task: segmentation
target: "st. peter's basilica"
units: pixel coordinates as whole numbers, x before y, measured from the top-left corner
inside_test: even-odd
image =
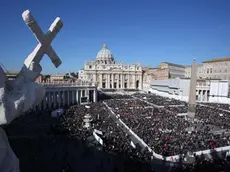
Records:
[[[103,44],[103,46],[101,50],[97,53],[96,60],[92,60],[85,63],[83,70],[79,70],[79,79],[89,81],[97,84],[98,88],[107,89],[137,89],[141,90],[142,88],[143,83],[142,78],[142,68],[140,64],[138,63],[131,65],[120,63],[116,63],[114,58],[111,52],[108,48],[106,44]]]

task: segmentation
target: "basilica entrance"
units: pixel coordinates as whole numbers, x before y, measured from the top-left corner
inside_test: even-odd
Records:
[[[125,90],[127,87],[127,83],[125,83],[124,86]]]
[[[139,80],[137,80],[136,83],[136,89],[139,89]]]
[[[102,84],[102,88],[105,88],[106,87],[106,83],[104,81]]]
[[[114,89],[118,88],[117,87],[117,83],[115,81],[114,85]]]

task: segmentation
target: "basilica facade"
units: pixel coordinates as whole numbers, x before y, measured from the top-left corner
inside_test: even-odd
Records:
[[[140,64],[140,63],[133,64],[131,65],[120,63],[116,63],[114,58],[111,52],[108,48],[106,44],[103,44],[103,46],[101,50],[97,53],[96,60],[92,60],[85,63],[83,69],[79,71],[79,79],[89,81],[97,84],[98,88],[107,89],[134,89],[141,90],[143,85],[142,72],[142,68]]]

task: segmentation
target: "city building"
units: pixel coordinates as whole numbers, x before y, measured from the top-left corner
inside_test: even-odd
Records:
[[[204,76],[203,71],[203,64],[196,64],[196,70],[197,78],[199,79],[203,78],[203,74]],[[186,67],[185,65],[185,78],[191,78],[191,65],[187,65]]]
[[[223,58],[216,58],[202,62],[202,64],[197,64],[197,78],[211,79],[216,79],[229,80],[230,82],[230,57],[225,57]],[[191,65],[187,65],[189,66],[185,66],[185,78],[190,78],[191,76]]]
[[[54,74],[50,75],[50,82],[64,81],[65,79],[65,74]]]
[[[229,90],[228,91],[229,84],[227,80],[207,79],[197,79],[196,92],[196,100],[199,101],[213,101],[223,99],[227,99]],[[180,97],[188,98],[189,94],[190,83],[190,79],[184,78],[175,78],[177,79],[159,80],[153,80],[150,86],[151,89],[154,90],[161,92],[179,96]]]
[[[149,83],[153,80],[156,79],[156,70],[158,69],[154,68],[148,67],[144,67],[142,68],[143,74],[143,83]]]
[[[167,71],[158,71],[162,73],[162,75],[161,73],[162,77],[168,78],[166,79],[171,78],[171,79],[176,78],[184,78],[185,76],[185,66],[177,64],[167,62],[163,62],[158,66],[157,67],[157,68],[162,70],[164,69]],[[166,77],[169,76],[167,77],[169,78]]]
[[[42,101],[38,106],[32,107],[34,109],[39,110],[52,109],[59,108],[72,105],[75,104],[88,104],[93,102],[97,102],[97,88],[94,84],[84,81],[78,80],[74,83],[49,83],[51,82],[44,83],[40,83],[45,89],[46,91],[45,96]]]
[[[206,61],[203,62],[203,78],[216,79],[230,80],[230,57],[226,57],[222,58],[216,58]]]
[[[84,64],[84,68],[78,72],[79,78],[79,79],[89,81],[97,84],[98,88],[107,89],[136,89],[141,90],[142,88],[143,81],[142,80],[142,68],[140,64],[141,63],[132,64],[132,65],[120,63],[116,63],[114,58],[110,50],[108,49],[106,44],[104,44],[101,50],[97,53],[96,60],[93,60],[89,61]]]

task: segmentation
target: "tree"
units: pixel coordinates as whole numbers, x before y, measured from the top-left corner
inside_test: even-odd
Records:
[[[171,74],[169,72],[168,76],[169,80],[171,78]]]
[[[43,75],[43,81],[48,81],[46,80],[50,79],[50,75]]]
[[[76,77],[76,74],[73,72],[69,73],[74,77]]]

